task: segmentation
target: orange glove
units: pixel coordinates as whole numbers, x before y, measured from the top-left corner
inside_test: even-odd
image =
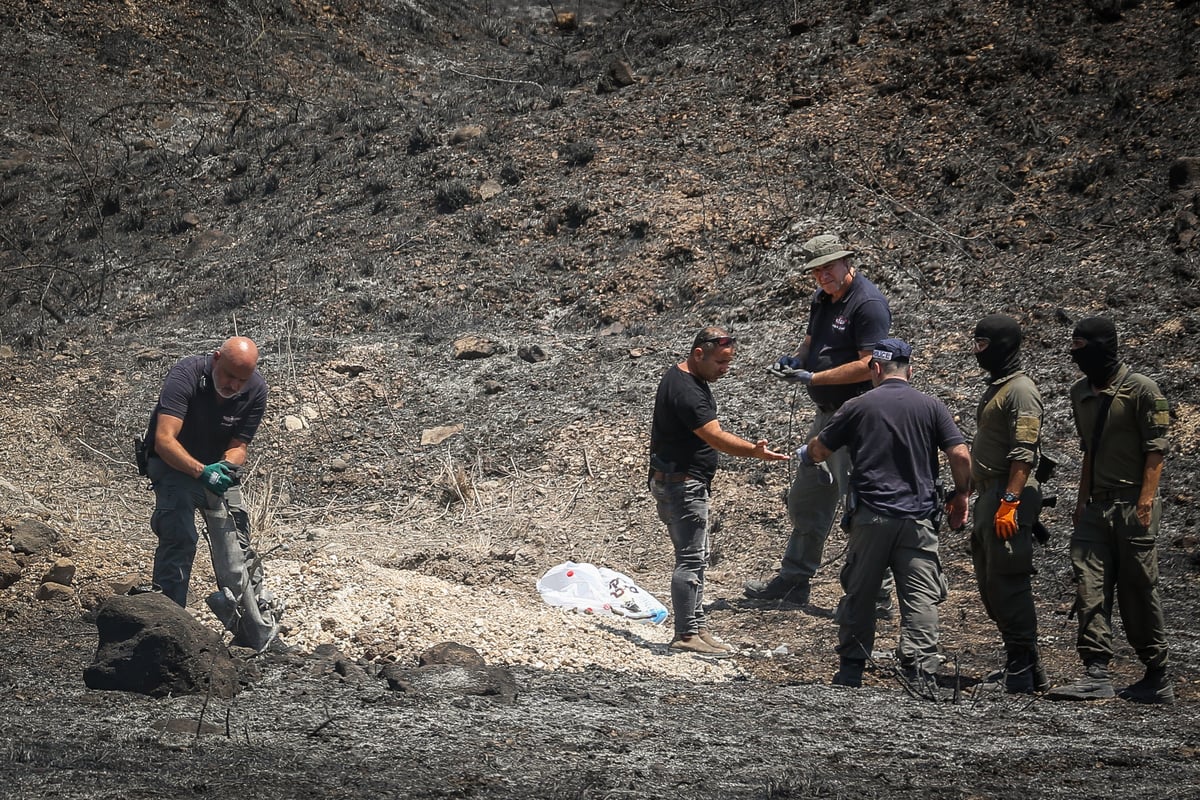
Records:
[[[994,518],[994,529],[997,537],[1003,540],[1009,540],[1017,533],[1018,527],[1016,515],[1020,502],[1009,502],[1002,499]]]

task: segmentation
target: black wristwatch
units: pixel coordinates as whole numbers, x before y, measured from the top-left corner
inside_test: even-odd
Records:
[[[1019,496],[1011,492],[1005,492],[1002,498],[1003,501],[1009,503],[1019,503]]]

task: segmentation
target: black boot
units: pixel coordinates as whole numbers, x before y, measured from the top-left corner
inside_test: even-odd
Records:
[[[795,581],[786,579],[777,574],[771,581],[754,580],[748,581],[744,584],[744,593],[748,598],[760,600],[774,600],[785,601],[799,605],[805,605],[809,602],[810,592],[810,584],[807,580]]]
[[[1043,665],[1040,660],[1040,653],[1035,647],[1032,651],[1032,658],[1033,690],[1039,694],[1043,694],[1049,690],[1051,685]]]
[[[1175,697],[1169,673],[1165,667],[1148,667],[1143,678],[1120,691],[1119,696],[1131,701],[1140,703],[1174,705]]]
[[[855,688],[861,687],[865,663],[865,659],[851,659],[842,657],[839,663],[839,668],[831,680],[831,685]]]
[[[1008,650],[1005,671],[1005,692],[1010,693],[1029,694],[1034,692],[1034,662],[1032,651],[1023,647],[1016,647]]]
[[[1093,662],[1087,664],[1083,678],[1074,684],[1067,686],[1051,689],[1046,696],[1049,700],[1069,700],[1086,701],[1113,698],[1115,694],[1107,663],[1103,662]]]

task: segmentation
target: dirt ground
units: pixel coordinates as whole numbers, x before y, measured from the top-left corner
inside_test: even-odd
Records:
[[[22,558],[20,579],[0,592],[0,779],[12,798],[296,796],[598,797],[1199,797],[1200,579],[1196,523],[1200,209],[1200,4],[1185,0],[1060,2],[578,2],[560,6],[505,2],[400,0],[102,3],[91,0],[7,0],[0,39],[0,543],[26,517],[46,522],[60,534],[53,552]],[[549,616],[532,586],[548,567],[570,558],[620,569],[665,601],[671,550],[643,485],[652,389],[701,325],[723,324],[739,335],[738,365],[715,389],[726,428],[793,448],[812,417],[804,397],[764,373],[799,338],[811,287],[780,262],[782,244],[829,230],[847,237],[894,308],[893,332],[916,346],[916,386],[945,400],[969,436],[982,379],[967,346],[975,319],[999,311],[1023,322],[1025,363],[1046,399],[1046,448],[1061,460],[1050,543],[1036,554],[1041,646],[1053,682],[1077,673],[1067,538],[1080,461],[1066,393],[1076,374],[1065,353],[1073,321],[1096,312],[1116,318],[1129,361],[1158,382],[1172,403],[1172,448],[1164,474],[1160,577],[1180,703],[1151,709],[1115,700],[1086,706],[1007,696],[981,679],[1003,663],[997,636],[975,597],[965,537],[946,532],[941,545],[952,594],[942,608],[943,684],[936,700],[909,693],[890,670],[895,626],[881,623],[876,666],[858,692],[830,687],[842,536],[834,532],[808,609],[742,600],[741,582],[773,572],[789,529],[781,500],[790,468],[726,458],[716,481],[709,591],[714,628],[744,652],[721,666],[662,654],[669,630]],[[180,356],[210,349],[237,330],[259,342],[272,396],[246,481],[269,577],[289,600],[288,625],[303,654],[246,661],[247,688],[232,701],[93,692],[80,679],[97,645],[90,612],[105,595],[148,577],[150,496],[128,462],[167,368]],[[511,669],[520,691],[514,704],[449,691],[393,692],[379,673],[451,638]],[[59,603],[35,600],[41,577],[59,556],[76,563],[75,596]],[[456,359],[455,344],[468,334],[493,343],[492,356]],[[1117,683],[1141,676],[1118,627]],[[190,604],[200,612],[208,585],[201,554]],[[344,654],[350,675],[331,669],[320,645]],[[430,431],[462,426],[434,444]]]

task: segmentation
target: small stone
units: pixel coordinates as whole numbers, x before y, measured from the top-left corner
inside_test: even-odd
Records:
[[[470,360],[493,356],[500,350],[497,342],[472,334],[461,337],[454,342],[454,358],[460,360]]]
[[[66,586],[72,586],[76,571],[76,566],[70,558],[59,558],[43,578],[43,582],[60,584]]]
[[[22,567],[10,552],[6,550],[0,550],[0,589],[7,588],[20,579],[22,572]]]
[[[60,538],[58,532],[48,525],[36,519],[29,518],[21,521],[14,527],[11,536],[12,547],[15,552],[33,555],[49,553]]]
[[[64,601],[71,601],[74,597],[74,591],[68,586],[51,582],[41,584],[34,598],[41,601],[61,602]]]
[[[547,355],[541,346],[534,344],[532,345],[521,346],[518,350],[518,356],[523,360],[530,363],[537,363],[547,360]]]
[[[284,426],[287,431],[295,432],[301,430],[306,427],[305,421],[302,417],[295,415],[286,415],[284,418]]]

